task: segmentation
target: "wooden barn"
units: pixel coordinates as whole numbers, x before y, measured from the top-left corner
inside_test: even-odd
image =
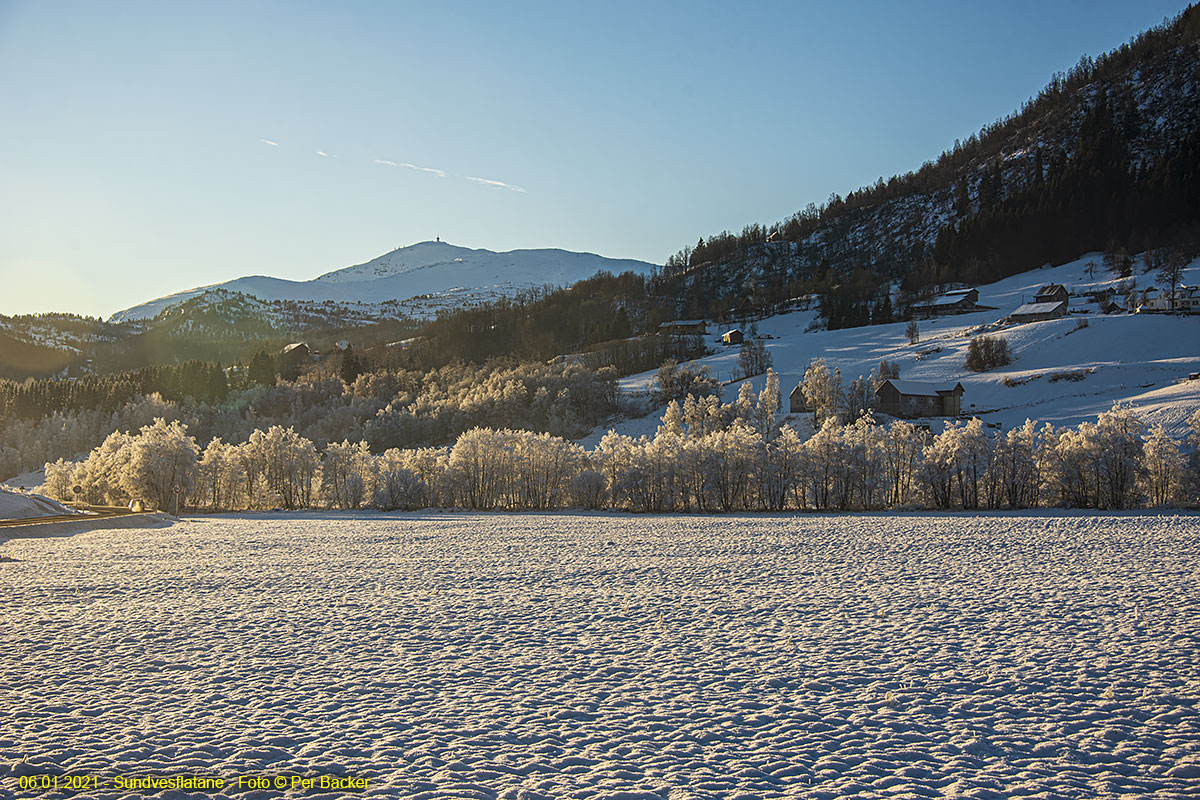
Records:
[[[722,342],[726,345],[731,345],[742,344],[744,341],[744,335],[742,330],[734,328],[722,334]]]
[[[1018,308],[1010,315],[1009,319],[1014,322],[1020,323],[1061,318],[1067,314],[1068,304],[1065,300],[1055,301],[1026,303]]]
[[[660,334],[675,335],[693,335],[706,333],[706,324],[704,320],[675,320],[661,323],[658,330]]]
[[[311,352],[309,347],[303,341],[286,345],[281,352],[280,361],[281,365],[288,364],[294,364],[298,366],[311,360]]]
[[[875,391],[877,407],[881,412],[900,417],[956,416],[961,412],[961,398],[965,391],[961,383],[939,385],[907,380],[887,379]]]
[[[978,289],[967,288],[948,291],[930,301],[912,305],[912,311],[917,314],[933,316],[947,314],[967,313],[980,310]]]

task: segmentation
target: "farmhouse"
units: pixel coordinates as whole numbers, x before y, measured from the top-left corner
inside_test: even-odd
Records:
[[[1144,291],[1141,302],[1136,309],[1140,312],[1168,312],[1173,310],[1178,313],[1200,313],[1200,288],[1181,285],[1175,291],[1173,304],[1171,292],[1157,287],[1150,287]]]
[[[1066,288],[1060,284],[1049,284],[1041,287],[1038,291],[1033,302],[1038,303],[1056,302],[1060,301],[1069,304],[1069,294]]]
[[[311,352],[307,344],[300,342],[285,345],[281,353],[281,364],[293,363],[298,364],[305,363],[311,359]]]
[[[687,335],[702,334],[706,333],[706,322],[702,320],[675,320],[662,323],[659,327],[659,333],[670,335]]]
[[[948,291],[928,302],[915,304],[912,307],[912,311],[917,314],[934,315],[966,313],[981,310],[978,304],[979,294],[977,289],[967,288]]]
[[[744,335],[741,330],[734,328],[722,334],[722,342],[727,345],[742,344],[744,340]]]
[[[1011,321],[1020,323],[1060,318],[1066,315],[1068,307],[1067,301],[1057,301],[1026,303],[1015,310],[1009,317]]]
[[[877,406],[880,411],[898,417],[957,416],[961,410],[961,398],[965,390],[961,383],[939,385],[906,380],[887,379],[875,391]]]

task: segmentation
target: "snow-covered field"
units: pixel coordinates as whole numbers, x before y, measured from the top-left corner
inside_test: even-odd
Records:
[[[168,529],[96,532],[63,539],[9,541],[0,553],[19,560],[0,563],[0,687],[0,793],[14,788],[17,775],[48,771],[115,776],[330,774],[369,778],[366,796],[495,798],[1048,797],[1195,797],[1200,779],[1200,515],[1081,515],[1047,514],[698,517],[546,514],[267,515],[189,519]],[[102,789],[77,796],[125,797],[129,791]]]

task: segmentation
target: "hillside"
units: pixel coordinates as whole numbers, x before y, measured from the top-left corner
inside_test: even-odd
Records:
[[[1101,314],[1086,293],[1119,282],[1104,274],[1087,275],[1087,264],[1098,260],[1098,254],[1091,254],[1059,267],[1033,270],[979,288],[980,302],[997,310],[919,321],[920,342],[909,344],[905,322],[837,330],[810,330],[817,312],[797,311],[770,317],[756,323],[780,377],[785,399],[813,359],[824,358],[831,368],[839,368],[846,383],[877,368],[881,359],[899,363],[903,380],[964,384],[963,413],[1009,428],[1028,418],[1061,426],[1091,420],[1117,402],[1129,403],[1148,425],[1161,423],[1177,439],[1186,435],[1186,419],[1200,408],[1200,381],[1186,381],[1188,374],[1200,371],[1200,317],[1157,314]],[[1008,324],[1002,320],[1043,285],[1060,282],[1072,292],[1070,317],[1022,324]],[[979,374],[963,368],[970,338],[983,330],[1007,339],[1014,359],[1008,366]],[[709,367],[725,383],[738,375],[738,348],[720,345],[720,330],[710,329],[707,340],[718,352],[690,363]],[[653,434],[661,419],[661,409],[643,419],[615,420],[596,429],[583,443],[592,447],[609,427],[630,435]],[[619,384],[626,393],[645,396],[653,392],[656,370],[625,378]],[[1199,259],[1185,270],[1187,284],[1200,280]],[[723,389],[726,402],[736,397],[741,382],[733,382]],[[762,388],[764,377],[751,378],[757,392]],[[1134,279],[1145,286],[1150,276],[1138,275]]]
[[[1085,56],[1069,73],[1055,75],[1034,100],[916,170],[804,209],[781,223],[748,225],[740,234],[721,233],[703,239],[667,260],[664,292],[677,296],[682,316],[717,316],[748,303],[761,307],[801,292],[837,292],[856,302],[868,302],[888,279],[905,278],[908,290],[955,280],[988,282],[1049,263],[1061,264],[1083,252],[1102,249],[1137,251],[1164,245],[1181,245],[1194,253],[1200,240],[1200,116],[1200,10],[1193,6],[1165,26],[1144,33],[1118,49],[1094,59]]]

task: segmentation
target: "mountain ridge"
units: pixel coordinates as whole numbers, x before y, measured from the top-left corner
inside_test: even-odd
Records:
[[[498,251],[466,248],[439,241],[426,241],[393,250],[368,261],[324,273],[307,281],[295,281],[263,275],[245,276],[152,299],[114,313],[108,321],[118,323],[152,319],[170,308],[207,293],[220,290],[245,294],[262,300],[322,303],[374,304],[399,301],[399,307],[413,317],[430,316],[443,304],[413,301],[444,295],[449,304],[460,305],[514,295],[537,286],[572,284],[600,271],[649,273],[656,265],[630,259],[612,259],[592,253],[573,252],[556,248]]]

